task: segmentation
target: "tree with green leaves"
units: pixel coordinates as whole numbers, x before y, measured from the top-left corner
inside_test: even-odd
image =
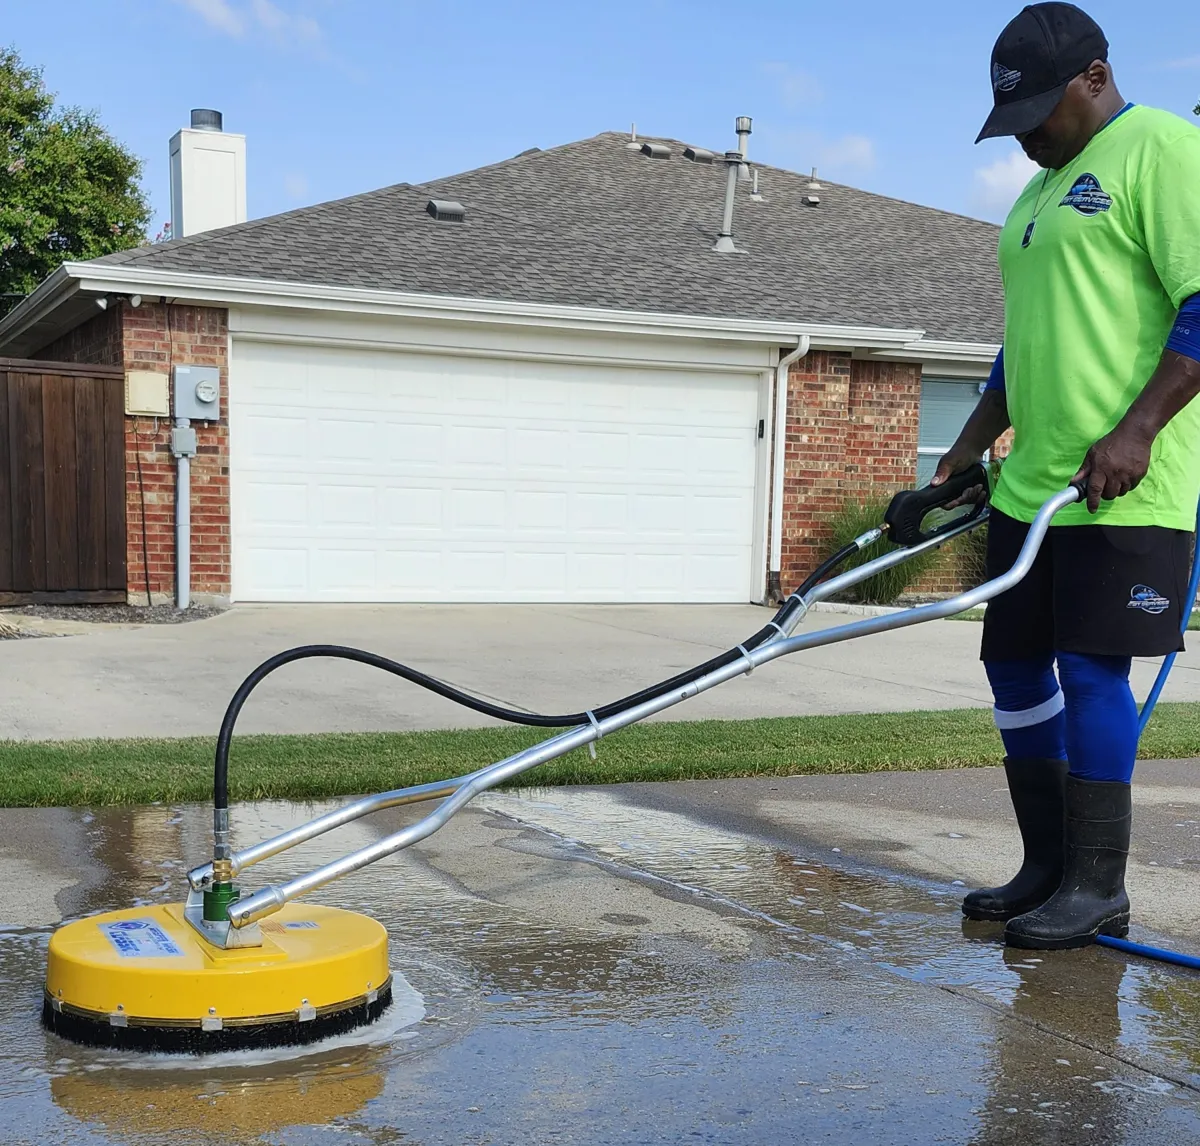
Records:
[[[76,108],[58,108],[38,69],[24,64],[14,49],[0,47],[0,313],[20,295],[26,294],[67,259],[89,259],[143,243],[149,218],[149,206],[139,184],[141,162],[113,138],[92,113]]]

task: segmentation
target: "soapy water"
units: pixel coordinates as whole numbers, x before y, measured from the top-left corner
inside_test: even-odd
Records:
[[[108,1048],[88,1048],[92,1053],[85,1059],[74,1060],[71,1052],[79,1049],[75,1045],[51,1035],[46,1036],[64,1045],[64,1052],[57,1064],[66,1068],[76,1067],[90,1073],[117,1070],[168,1072],[189,1071],[255,1070],[285,1063],[303,1065],[306,1060],[322,1060],[345,1051],[361,1048],[395,1046],[416,1039],[419,1033],[413,1028],[426,1017],[425,999],[401,973],[392,969],[393,1002],[374,1022],[310,1044],[229,1051],[205,1054],[140,1053]]]

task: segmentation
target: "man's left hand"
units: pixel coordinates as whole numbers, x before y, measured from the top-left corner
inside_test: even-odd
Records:
[[[1150,462],[1153,439],[1134,428],[1120,425],[1090,448],[1072,483],[1086,482],[1086,502],[1090,513],[1096,513],[1102,500],[1113,500],[1125,495],[1135,488],[1146,475]]]

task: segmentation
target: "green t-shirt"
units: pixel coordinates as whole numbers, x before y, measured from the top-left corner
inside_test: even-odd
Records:
[[[1007,405],[1014,431],[1013,450],[1003,466],[992,504],[1015,519],[1030,522],[1044,501],[1067,485],[1092,445],[1114,427],[1155,371],[1181,302],[1200,291],[1200,129],[1167,112],[1135,105],[1108,124],[1066,168],[1034,176],[1012,209],[999,238],[999,261],[1005,292],[1004,370]],[[1191,530],[1200,486],[1200,402],[1193,402],[1167,425],[1155,441],[1147,475],[1135,490],[1088,515],[1085,504],[1070,505],[1056,516],[1055,524],[1153,525]]]

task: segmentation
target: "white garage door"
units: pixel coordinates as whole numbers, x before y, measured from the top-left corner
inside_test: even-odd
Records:
[[[629,601],[745,602],[752,598],[758,398],[756,376],[564,365],[294,346],[237,340],[231,378],[232,575],[234,599],[247,601]]]

